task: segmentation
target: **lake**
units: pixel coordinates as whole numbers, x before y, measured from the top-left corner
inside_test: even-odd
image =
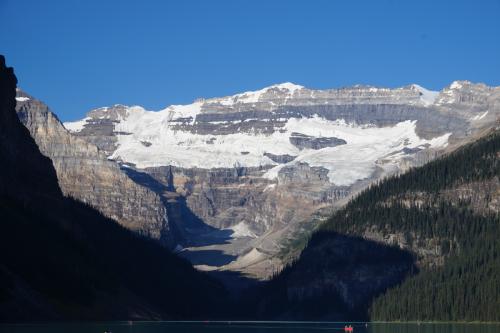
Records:
[[[331,331],[332,332],[344,332],[344,326],[349,324],[343,323],[323,322],[319,323],[313,322],[102,322],[98,323],[72,323],[50,324],[14,324],[0,325],[0,333],[101,333],[105,332],[120,333],[158,333],[162,332],[177,333],[213,333],[217,332],[226,333],[238,332],[251,333],[265,333],[269,332],[278,333],[306,333]],[[353,333],[474,333],[500,333],[500,324],[471,324],[449,323],[430,324],[400,323],[350,323],[353,327]]]

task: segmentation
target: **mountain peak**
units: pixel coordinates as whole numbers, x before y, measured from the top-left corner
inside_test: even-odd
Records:
[[[435,101],[439,94],[439,92],[437,91],[432,91],[425,88],[417,84],[414,84],[410,85],[410,88],[419,92],[420,94],[420,99],[423,105],[430,105],[434,104]]]
[[[466,85],[470,85],[471,83],[470,81],[462,80],[457,80],[455,81],[454,81],[450,84],[449,89],[460,89],[464,86]]]
[[[299,85],[289,82],[283,82],[285,83],[275,84],[265,89],[268,90],[273,88],[284,89],[288,90],[293,93],[294,91],[299,90],[304,88],[304,86]]]
[[[280,95],[293,95],[296,91],[304,88],[303,86],[299,85],[289,82],[283,82],[285,83],[276,84],[269,86],[259,90],[252,91],[248,91],[229,96],[212,98],[208,99],[201,99],[197,101],[209,103],[216,103],[227,106],[231,106],[235,104],[250,104],[259,102],[266,98],[266,95],[277,90],[278,90]]]

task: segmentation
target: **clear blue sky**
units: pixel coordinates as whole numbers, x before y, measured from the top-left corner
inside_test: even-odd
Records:
[[[362,1],[350,0],[199,0],[154,1],[66,0],[0,0],[0,54],[5,54],[10,65],[14,66],[22,88],[44,101],[65,121],[80,118],[91,108],[118,103],[142,105],[149,109],[157,110],[172,104],[188,103],[198,97],[222,96],[288,81],[314,88],[326,88],[365,84],[393,87],[416,83],[432,89],[440,89],[454,80],[463,79],[500,86],[500,0],[407,1],[399,0]]]

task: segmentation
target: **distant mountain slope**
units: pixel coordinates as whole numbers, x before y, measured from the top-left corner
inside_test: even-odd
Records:
[[[181,244],[185,249],[183,253],[204,270],[237,270],[263,279],[281,268],[288,245],[301,235],[310,231],[335,208],[341,207],[353,196],[375,181],[425,163],[472,140],[494,125],[500,114],[500,88],[466,81],[455,81],[437,93],[414,84],[393,89],[359,85],[337,89],[316,90],[290,83],[277,84],[258,90],[217,98],[199,99],[188,105],[172,105],[154,113],[139,106],[116,105],[92,110],[81,120],[64,124],[73,134],[99,147],[107,156],[130,170],[131,175],[150,176],[154,187],[163,186],[171,191],[163,199],[184,202],[193,218],[214,228],[193,228],[186,217],[175,223],[184,236]],[[213,237],[222,234],[227,237]]]
[[[480,139],[428,164],[382,182],[366,190],[337,212],[314,234],[298,260],[276,277],[262,292],[264,300],[254,301],[269,310],[279,304],[292,310],[275,312],[274,316],[314,318],[393,320],[463,320],[500,321],[500,199],[500,130],[497,129]],[[310,304],[315,304],[313,312]]]
[[[189,263],[177,257],[152,241],[141,238],[84,204],[63,196],[57,184],[56,173],[50,160],[42,155],[28,131],[21,123],[16,114],[16,79],[11,68],[6,68],[4,56],[0,56],[0,293],[0,321],[101,319],[204,318],[217,315],[224,297],[224,290],[204,274],[194,270]]]

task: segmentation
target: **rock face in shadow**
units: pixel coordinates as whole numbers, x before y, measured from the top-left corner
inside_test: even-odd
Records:
[[[297,156],[294,156],[286,154],[281,155],[277,155],[270,153],[264,153],[264,157],[265,156],[269,158],[273,161],[277,163],[283,164],[286,163],[293,161],[296,157]]]
[[[29,131],[43,154],[52,160],[53,165],[56,171],[59,185],[64,194],[77,199],[94,207],[107,216],[117,221],[127,228],[147,237],[158,240],[166,246],[172,246],[174,241],[168,222],[167,211],[159,196],[149,189],[139,185],[130,179],[120,168],[116,163],[107,160],[106,155],[98,149],[95,145],[73,135],[66,130],[55,114],[42,102],[18,89],[16,110],[19,118]]]
[[[409,252],[359,237],[348,236],[335,233],[314,235],[298,261],[285,269],[272,280],[250,290],[248,297],[250,306],[255,311],[254,316],[262,320],[282,320],[361,321],[368,320],[366,310],[375,295],[379,295],[389,288],[401,282],[405,277],[417,271],[412,256]]]
[[[31,138],[27,129],[22,126],[14,111],[16,104],[16,88],[17,80],[13,73],[12,68],[5,67],[5,59],[0,55],[0,105],[1,109],[0,118],[0,194],[8,193],[30,201],[32,197],[43,196],[58,195],[61,193],[57,183],[56,174],[49,158],[42,157],[36,144]]]
[[[333,137],[315,137],[295,132],[292,132],[289,139],[292,144],[300,149],[312,149],[317,150],[328,147],[334,147],[339,145],[348,144],[345,140]]]
[[[322,298],[326,290],[339,295],[344,303],[351,309],[370,301],[373,296],[398,283],[413,270],[416,270],[411,253],[393,247],[385,246],[380,243],[356,237],[335,234],[321,237],[325,240],[317,240],[313,238],[306,250],[302,253],[301,258],[294,269],[294,274],[290,274],[290,279],[288,283],[288,294],[291,299]]]

